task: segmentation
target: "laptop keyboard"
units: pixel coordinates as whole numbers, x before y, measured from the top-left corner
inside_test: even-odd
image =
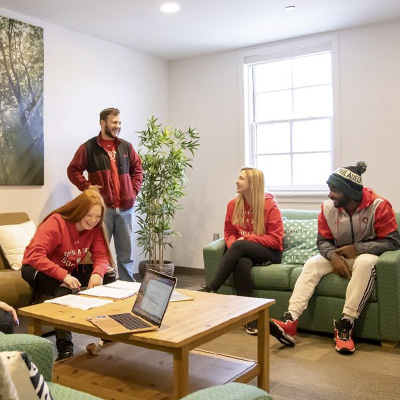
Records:
[[[131,330],[134,329],[138,329],[151,327],[153,326],[144,321],[129,313],[121,313],[123,314],[119,314],[109,315],[111,318],[119,323],[127,329]]]

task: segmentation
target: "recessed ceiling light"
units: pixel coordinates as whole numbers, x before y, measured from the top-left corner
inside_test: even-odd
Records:
[[[178,4],[174,3],[164,3],[160,8],[161,11],[166,13],[170,13],[177,12],[180,8]]]
[[[294,11],[295,10],[295,6],[293,5],[289,5],[291,6],[286,6],[285,9],[287,11]]]

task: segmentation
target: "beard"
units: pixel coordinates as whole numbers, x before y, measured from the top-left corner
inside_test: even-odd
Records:
[[[341,207],[345,208],[347,204],[349,204],[352,200],[350,196],[343,194],[342,198],[340,199],[335,199],[337,200],[334,203],[335,208],[339,208]],[[336,205],[335,203],[336,202]]]
[[[106,135],[111,138],[114,139],[119,135],[120,131],[120,129],[117,130],[116,129],[117,133],[115,136],[112,134],[112,130],[110,129],[106,126],[105,125],[105,129],[104,131],[105,135]]]

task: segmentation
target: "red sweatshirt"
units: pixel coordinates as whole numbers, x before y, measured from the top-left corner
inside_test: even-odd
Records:
[[[94,263],[93,272],[98,274],[103,277],[110,263],[109,260],[108,251],[101,227],[97,226],[91,230],[77,231],[76,223],[65,221],[60,214],[53,214],[39,226],[33,238],[24,253],[23,264],[28,264],[47,275],[60,281],[62,281],[68,273],[71,273],[83,261],[88,250],[90,251]]]
[[[281,213],[275,200],[271,194],[265,193],[265,209],[264,213],[265,227],[265,234],[261,235],[254,234],[253,229],[253,217],[251,208],[245,200],[245,221],[244,226],[236,225],[232,224],[232,219],[235,206],[236,198],[232,199],[228,204],[225,220],[224,239],[229,249],[233,242],[242,237],[246,240],[256,242],[272,249],[283,251],[283,243],[284,231]]]

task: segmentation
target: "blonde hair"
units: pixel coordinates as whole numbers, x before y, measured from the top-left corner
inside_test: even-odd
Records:
[[[101,218],[97,226],[100,226],[107,248],[110,264],[115,269],[115,265],[109,246],[108,234],[106,230],[104,222],[106,209],[104,201],[100,193],[92,189],[87,189],[79,195],[69,202],[54,210],[43,219],[42,223],[48,219],[52,214],[59,213],[64,220],[75,223],[80,222],[86,215],[93,206],[99,205],[101,208]]]
[[[264,218],[265,206],[265,199],[264,176],[263,172],[258,169],[250,167],[244,167],[239,171],[244,171],[249,182],[250,192],[250,206],[252,210],[253,218],[253,230],[256,235],[260,235],[265,234],[265,222]],[[245,219],[244,204],[244,196],[240,193],[236,199],[235,209],[233,213],[232,222],[241,226],[244,226]]]

